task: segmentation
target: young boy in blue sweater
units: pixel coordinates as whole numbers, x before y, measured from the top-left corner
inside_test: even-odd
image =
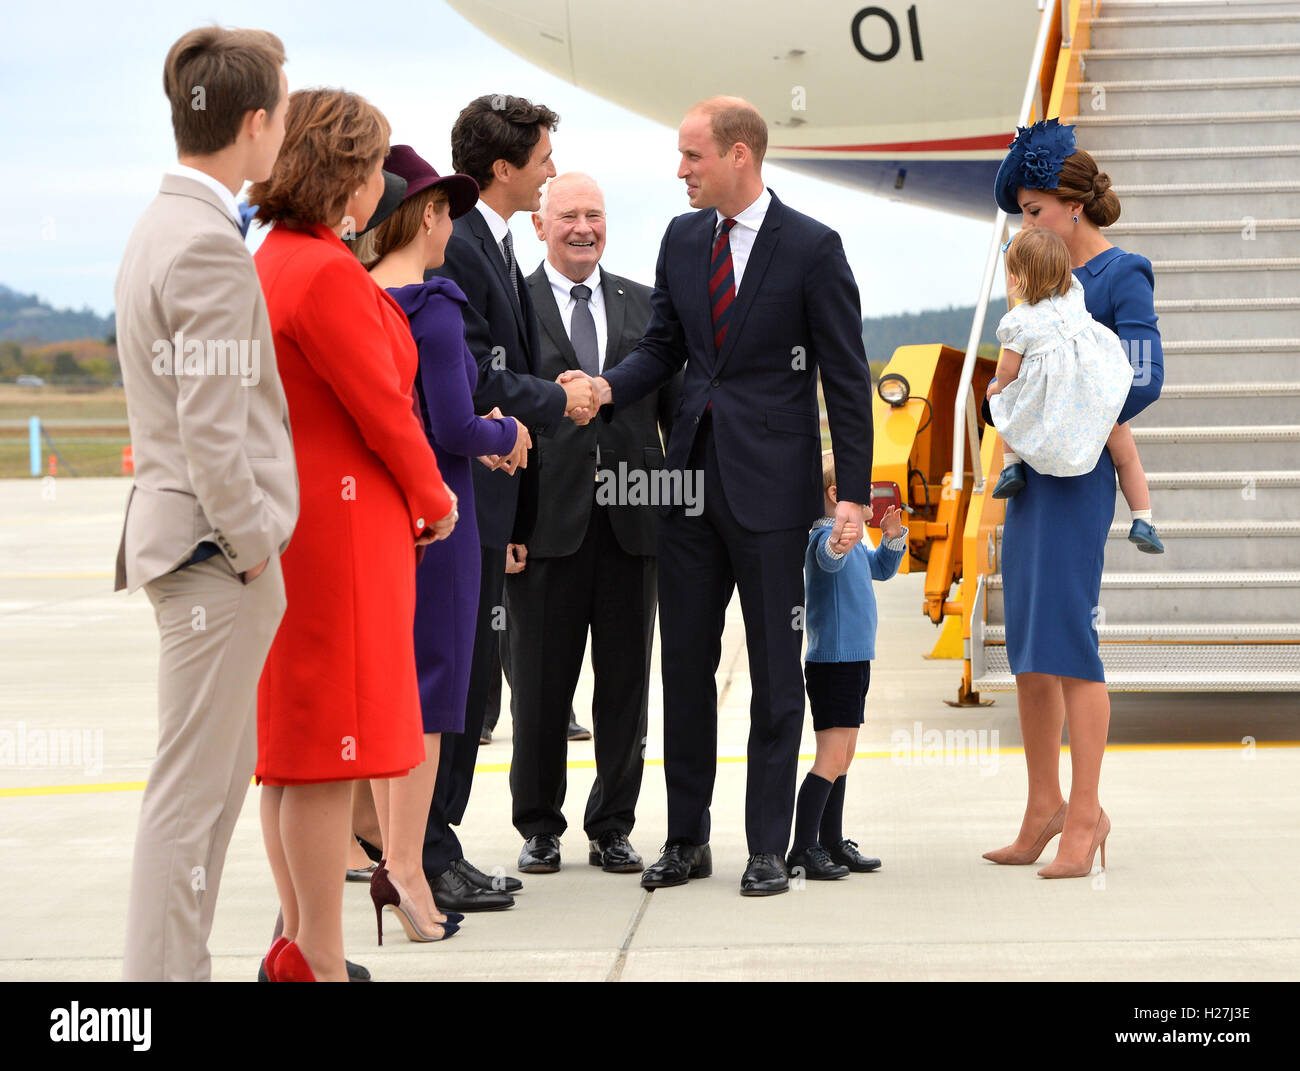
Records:
[[[833,454],[827,450],[822,457],[826,515],[811,528],[805,559],[807,648],[805,658],[805,675],[816,740],[815,762],[800,788],[797,800],[793,847],[786,861],[789,868],[801,867],[806,879],[833,880],[854,872],[870,872],[880,867],[880,859],[862,857],[854,841],[843,838],[842,820],[846,775],[853,758],[870,680],[870,662],[874,657],[877,611],[871,580],[886,580],[895,575],[907,547],[907,530],[901,523],[901,510],[890,506],[881,520],[882,542],[876,549],[861,540],[846,553],[839,553],[830,543],[837,497]]]

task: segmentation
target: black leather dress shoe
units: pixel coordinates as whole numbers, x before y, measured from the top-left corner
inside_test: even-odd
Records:
[[[526,873],[553,873],[559,871],[561,864],[559,837],[554,834],[538,834],[527,839],[519,855],[517,866],[520,871]]]
[[[786,861],[787,869],[793,874],[797,869],[802,871],[802,876],[810,880],[834,880],[848,876],[850,870],[848,866],[834,862],[827,851],[818,844],[805,849],[791,852]]]
[[[781,857],[774,853],[756,853],[750,855],[748,863],[741,880],[741,894],[747,896],[765,896],[787,892],[789,888],[788,876]]]
[[[568,729],[568,741],[584,741],[592,739],[592,734],[590,730],[580,725],[577,721],[575,716],[571,713],[570,723]]]
[[[684,885],[689,879],[708,878],[712,872],[711,850],[708,844],[698,845],[676,843],[666,845],[659,860],[643,872],[641,882],[643,888],[654,889]]]
[[[481,889],[491,892],[503,891],[512,894],[522,891],[523,884],[519,879],[503,874],[487,875],[463,858],[451,862],[451,868],[456,870],[464,880]]]
[[[346,968],[349,982],[368,982],[372,980],[370,972],[363,966],[345,960]],[[257,982],[269,982],[263,961],[259,966]]]
[[[430,883],[435,899],[440,909],[465,913],[506,909],[514,905],[514,897],[507,892],[481,888],[468,881],[454,865]]]
[[[601,867],[604,871],[614,873],[628,873],[641,871],[644,865],[642,857],[633,849],[625,833],[615,830],[607,830],[599,835],[598,839],[589,841],[589,865]]]
[[[858,851],[858,846],[855,841],[844,839],[836,846],[829,846],[823,845],[832,861],[848,867],[850,871],[861,873],[870,872],[880,868],[882,864],[880,859],[862,856]]]

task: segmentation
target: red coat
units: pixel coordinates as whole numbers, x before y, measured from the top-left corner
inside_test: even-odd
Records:
[[[282,558],[287,608],[261,677],[258,694],[258,779],[273,784],[309,783],[402,775],[425,759],[413,642],[416,536],[448,512],[452,504],[413,404],[412,387],[419,359],[405,316],[331,230],[321,225],[301,230],[275,225],[254,257],[267,302],[278,368],[288,402],[302,505],[293,538]]]

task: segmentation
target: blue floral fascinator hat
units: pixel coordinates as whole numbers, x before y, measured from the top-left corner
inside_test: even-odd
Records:
[[[1058,187],[1059,174],[1064,160],[1076,151],[1074,127],[1061,124],[1058,118],[1038,122],[1028,127],[1019,127],[1007,154],[998,171],[995,182],[995,198],[999,207],[1009,214],[1018,215],[1022,212],[1016,199],[1019,188],[1051,190]]]

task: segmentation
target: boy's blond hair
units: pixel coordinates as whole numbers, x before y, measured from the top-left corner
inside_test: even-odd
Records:
[[[823,488],[825,492],[837,484],[833,451],[825,450],[822,455]]]

